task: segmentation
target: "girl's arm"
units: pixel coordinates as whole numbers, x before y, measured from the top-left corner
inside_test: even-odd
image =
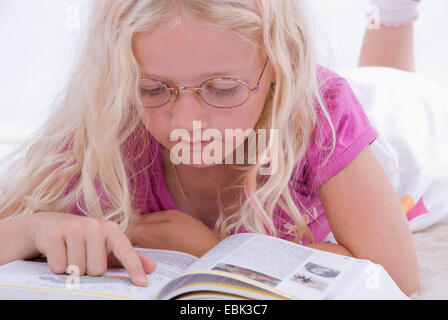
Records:
[[[316,244],[314,248],[340,253],[347,252],[357,258],[366,259],[383,266],[405,294],[410,295],[419,290],[419,273],[416,254],[411,233],[406,216],[399,199],[388,178],[370,148],[366,147],[351,163],[325,183],[318,191],[330,226],[338,245]]]

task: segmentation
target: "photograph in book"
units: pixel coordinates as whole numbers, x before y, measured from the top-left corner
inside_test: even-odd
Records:
[[[304,267],[305,267],[306,271],[315,275],[326,278],[335,278],[340,272],[324,266],[310,262],[309,262],[307,263],[306,263]]]
[[[326,290],[328,286],[328,284],[312,278],[304,274],[298,273],[292,276],[291,280],[297,282],[298,284],[306,286],[317,290],[322,292]]]
[[[243,267],[230,264],[220,263],[211,270],[217,270],[227,272],[233,274],[240,275],[262,283],[270,286],[275,287],[281,280],[259,272]]]
[[[303,267],[299,269],[299,272],[292,275],[291,280],[301,285],[309,287],[322,292],[326,290],[331,283],[331,281],[339,275],[341,271],[334,270],[334,269],[311,262],[307,262]]]

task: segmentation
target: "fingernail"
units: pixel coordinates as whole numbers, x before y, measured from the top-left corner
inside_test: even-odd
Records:
[[[148,283],[148,281],[146,275],[145,275],[139,274],[141,275],[138,275],[136,279],[138,284],[145,285],[145,287]]]

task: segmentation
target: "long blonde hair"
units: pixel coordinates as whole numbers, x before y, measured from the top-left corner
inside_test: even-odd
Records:
[[[18,149],[14,156],[25,150],[24,155],[15,161],[0,180],[0,217],[8,208],[14,216],[31,214],[38,211],[67,212],[77,203],[84,215],[118,221],[123,231],[128,231],[139,215],[131,205],[134,194],[132,179],[135,175],[131,165],[139,155],[127,153],[126,144],[132,139],[139,142],[143,152],[148,149],[147,132],[138,116],[139,103],[129,103],[137,96],[140,71],[132,50],[133,36],[137,32],[150,30],[171,18],[173,8],[181,1],[185,10],[201,21],[230,30],[252,40],[265,49],[276,75],[276,88],[270,92],[262,114],[255,128],[277,129],[280,147],[276,161],[278,169],[276,174],[269,175],[263,185],[259,184],[260,163],[244,168],[237,187],[245,186],[246,201],[242,195],[234,204],[221,208],[216,227],[223,235],[243,226],[249,232],[277,235],[273,217],[276,204],[280,205],[295,223],[299,240],[304,234],[311,243],[313,238],[305,220],[291,197],[288,184],[296,164],[303,160],[316,123],[316,103],[329,118],[320,94],[313,46],[300,0],[95,0],[90,21],[89,31],[80,57],[55,110],[33,137]],[[98,184],[109,200],[106,204],[98,200]],[[77,179],[78,183],[68,191],[67,185]],[[272,145],[267,145],[268,154]]]

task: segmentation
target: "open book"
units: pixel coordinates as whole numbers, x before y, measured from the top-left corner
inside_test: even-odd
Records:
[[[148,276],[149,283],[148,287],[138,287],[131,283],[127,272],[123,269],[109,269],[103,276],[95,277],[52,273],[45,262],[25,261],[19,260],[0,267],[0,299],[264,299],[408,299],[382,267],[367,260],[357,259],[306,247],[278,238],[256,234],[244,233],[230,236],[200,258],[187,254],[174,251],[147,249],[136,249],[158,262],[156,270]]]

